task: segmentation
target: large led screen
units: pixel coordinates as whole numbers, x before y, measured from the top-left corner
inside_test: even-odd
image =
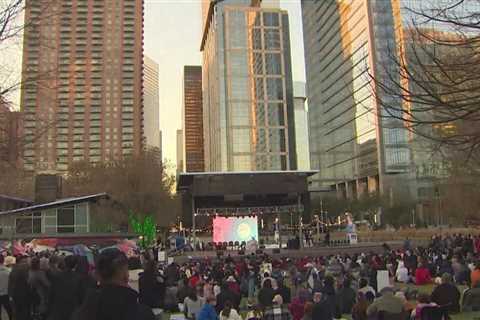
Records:
[[[237,241],[241,242],[243,241],[247,242],[253,239],[258,240],[258,220],[256,216],[254,217],[215,217],[213,220],[213,242],[224,242]]]

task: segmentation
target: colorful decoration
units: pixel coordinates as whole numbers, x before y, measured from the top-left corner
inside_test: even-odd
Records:
[[[140,245],[141,248],[144,249],[154,244],[155,240],[156,232],[156,226],[152,216],[146,215],[143,219],[143,221],[136,215],[131,212],[129,216],[129,222],[132,229],[135,233],[139,235]]]

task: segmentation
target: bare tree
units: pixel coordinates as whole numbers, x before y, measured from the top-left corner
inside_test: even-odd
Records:
[[[377,91],[376,97],[384,111],[382,116],[402,121],[411,132],[430,141],[435,150],[449,157],[461,158],[477,167],[480,163],[480,20],[480,0],[452,0],[448,1],[421,1],[422,6],[413,8],[404,8],[411,17],[410,22],[403,28],[403,39],[396,41],[397,48],[389,48],[389,64],[382,67],[386,78],[373,78]],[[394,69],[398,72],[387,72]],[[402,103],[391,103],[398,100]]]

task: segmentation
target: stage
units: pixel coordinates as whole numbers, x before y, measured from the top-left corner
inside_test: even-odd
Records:
[[[279,253],[274,253],[274,249],[264,249],[263,252],[272,257],[277,258],[289,257],[290,258],[314,257],[341,254],[352,254],[366,252],[371,252],[380,253],[384,251],[383,243],[358,243],[360,244],[329,247],[307,247],[300,250],[281,249]],[[192,259],[206,259],[206,258],[214,260],[218,259],[217,255],[217,251],[191,251],[182,253],[181,255],[171,256],[178,263],[182,263]],[[239,255],[237,250],[225,250],[224,249],[222,259],[230,255],[233,258],[249,257],[252,254],[246,252],[244,255]],[[402,241],[392,241],[387,243],[388,246],[393,249],[397,249],[402,247],[403,243]]]

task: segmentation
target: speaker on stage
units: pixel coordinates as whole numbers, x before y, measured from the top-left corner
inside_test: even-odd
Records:
[[[280,248],[274,248],[273,250],[273,254],[280,254]]]

